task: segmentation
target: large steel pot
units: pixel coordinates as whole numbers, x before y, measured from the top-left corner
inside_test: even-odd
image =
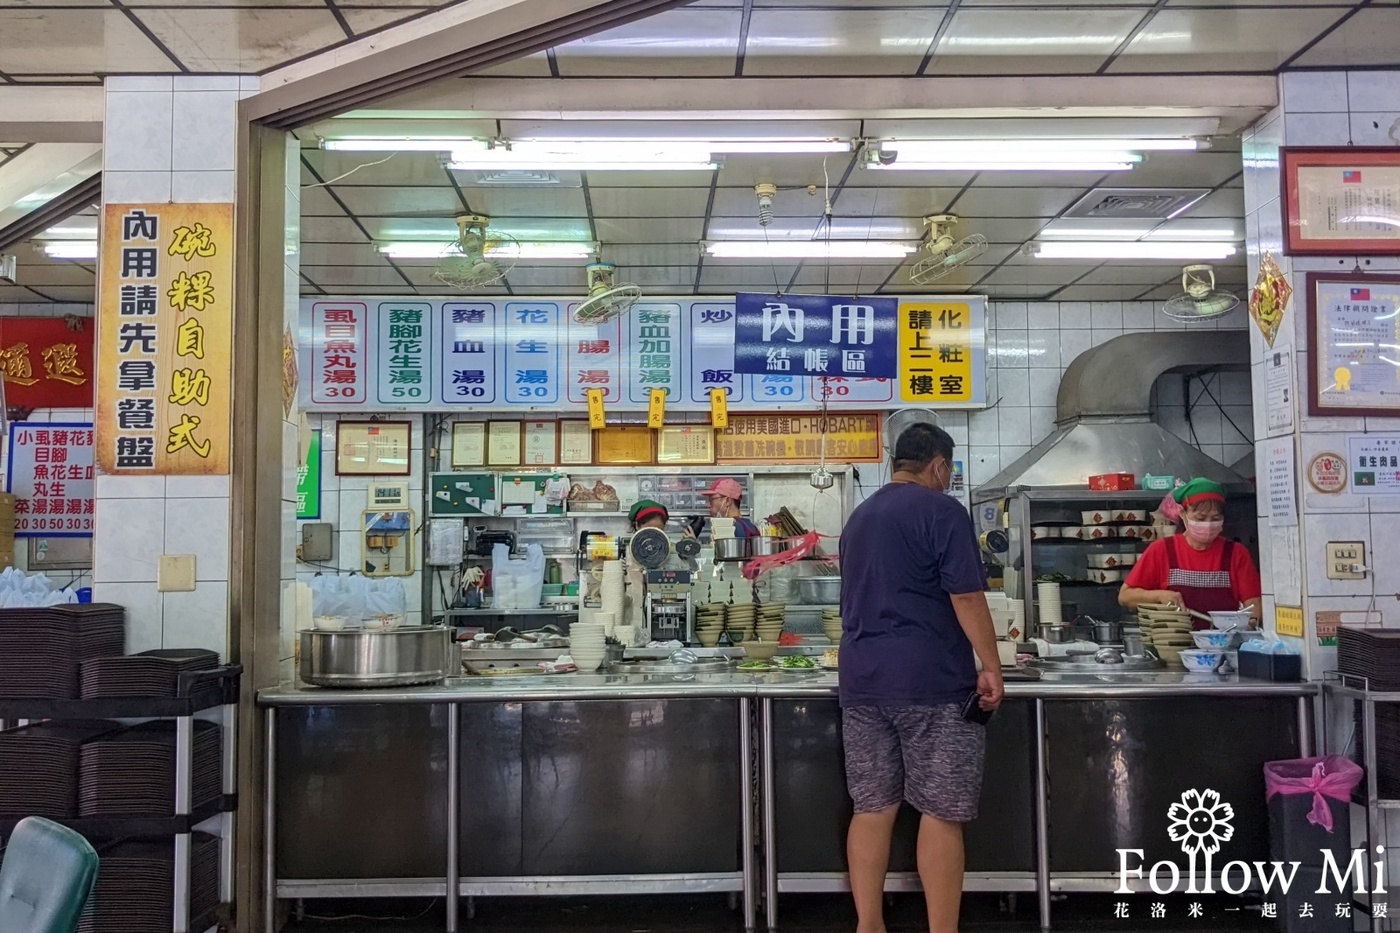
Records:
[[[787,549],[789,542],[785,539],[768,536],[761,536],[750,539],[752,557],[768,556],[775,555]]]
[[[735,537],[735,538],[718,539],[713,542],[716,561],[739,561],[748,560],[752,555],[751,542],[755,539]]]
[[[841,576],[811,576],[798,578],[796,582],[799,596],[802,603],[810,605],[839,605],[841,600]]]
[[[304,630],[300,632],[300,674],[305,683],[320,686],[350,688],[368,688],[440,683],[449,672],[449,660],[452,644],[449,630],[442,626],[411,626],[389,631],[330,631]]]

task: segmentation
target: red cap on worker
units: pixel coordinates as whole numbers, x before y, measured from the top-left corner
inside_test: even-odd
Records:
[[[720,496],[738,501],[742,499],[743,488],[736,480],[729,478],[722,478],[715,481],[710,489],[700,492],[701,496],[707,497]]]

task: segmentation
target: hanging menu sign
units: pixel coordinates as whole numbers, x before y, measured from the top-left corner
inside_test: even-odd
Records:
[[[332,297],[303,300],[300,333],[301,408],[326,411],[559,411],[561,405],[582,412],[589,388],[603,388],[606,403],[621,410],[644,410],[653,389],[666,390],[668,412],[709,412],[711,388],[723,388],[736,412],[811,408],[825,400],[834,410],[889,410],[913,404],[933,408],[985,408],[986,341],[984,297],[888,297],[861,299],[785,296],[785,309],[769,308],[770,341],[776,365],[748,372],[738,361],[740,317],[735,299],[656,298],[637,303],[626,315],[599,325],[572,323],[571,304],[553,299],[515,298],[503,301],[407,300]],[[757,344],[762,345],[764,305],[755,306]]]
[[[9,435],[7,491],[15,496],[15,537],[89,537],[93,535],[94,501],[93,424],[77,424],[11,422]]]
[[[232,204],[105,204],[98,300],[98,373],[95,424],[98,467],[108,474],[223,474],[229,471],[233,260]]]

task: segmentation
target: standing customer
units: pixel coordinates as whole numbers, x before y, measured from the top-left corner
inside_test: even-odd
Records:
[[[840,651],[840,697],[847,783],[855,808],[847,839],[847,856],[860,933],[884,933],[883,892],[894,822],[901,803],[906,800],[922,813],[917,846],[918,869],[926,898],[931,933],[957,933],[964,869],[963,824],[977,817],[983,771],[986,727],[964,720],[961,707],[975,689],[983,710],[995,710],[1002,700],[1003,687],[993,625],[984,594],[985,573],[969,515],[956,500],[944,494],[952,479],[953,440],[943,429],[917,423],[898,436],[893,454],[892,480],[854,510],[841,536],[843,642]],[[985,669],[976,672],[974,651]]]
[[[742,538],[756,537],[760,534],[755,523],[742,515],[740,505],[744,489],[737,480],[730,478],[720,478],[708,489],[698,494],[707,499],[710,517],[729,518],[735,522],[735,537]]]

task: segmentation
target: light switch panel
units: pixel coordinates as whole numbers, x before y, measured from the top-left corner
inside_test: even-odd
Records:
[[[1360,541],[1345,541],[1343,542],[1327,542],[1326,547],[1326,563],[1328,580],[1363,580],[1367,578],[1365,543]]]
[[[158,562],[158,592],[186,592],[196,590],[196,572],[195,555],[161,555]]]

